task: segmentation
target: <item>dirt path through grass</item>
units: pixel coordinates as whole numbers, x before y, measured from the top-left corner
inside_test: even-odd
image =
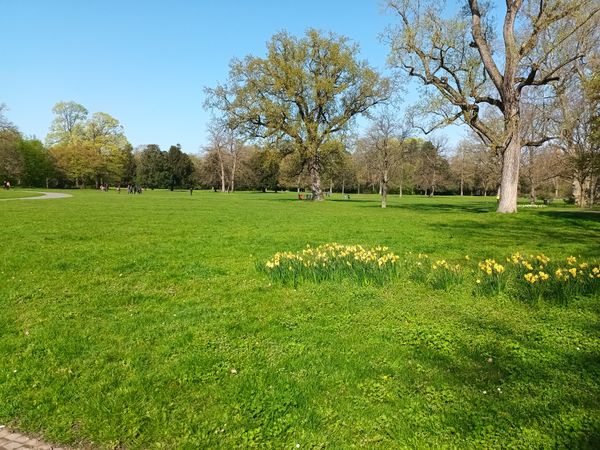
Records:
[[[72,195],[70,194],[61,193],[47,192],[39,192],[42,196],[28,197],[20,197],[14,198],[0,199],[0,201],[19,200],[33,200],[52,199],[65,198],[72,197]]]

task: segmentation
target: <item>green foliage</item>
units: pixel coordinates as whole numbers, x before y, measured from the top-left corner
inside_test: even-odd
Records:
[[[131,147],[126,138],[123,129],[118,120],[103,112],[97,112],[87,121],[88,111],[83,106],[73,102],[59,102],[54,106],[53,111],[56,116],[52,123],[46,139],[57,166],[63,177],[77,186],[91,184],[111,183],[116,184],[130,177]]]
[[[189,187],[192,182],[191,176],[194,171],[194,167],[190,157],[181,151],[181,147],[179,144],[175,146],[171,146],[166,156],[166,158],[170,174],[169,186],[172,191],[175,188]]]
[[[23,161],[24,167],[23,174],[20,185],[34,187],[45,187],[47,180],[55,175],[53,162],[47,150],[39,140],[35,139],[22,139],[19,144],[18,148],[23,157]]]
[[[244,59],[231,61],[228,83],[207,90],[207,106],[221,111],[229,128],[240,131],[248,137],[272,140],[287,139],[291,141],[303,162],[307,162],[314,182],[313,193],[320,197],[321,154],[323,146],[347,129],[353,119],[387,98],[390,91],[389,81],[382,78],[364,62],[358,60],[358,47],[350,43],[347,38],[333,34],[326,35],[314,29],[309,29],[303,38],[296,38],[285,32],[276,33],[268,44],[267,56],[263,58],[248,56]]]
[[[137,156],[136,163],[136,180],[140,185],[151,188],[159,188],[168,186],[171,178],[171,174],[169,170],[169,163],[166,153],[160,150],[158,145],[151,144],[146,146]]]
[[[23,155],[19,150],[19,145],[21,141],[21,137],[17,130],[10,129],[6,129],[4,130],[0,130],[0,177],[2,181],[7,180],[11,181],[14,185],[19,180],[23,173],[24,167]]]
[[[49,147],[57,144],[68,144],[80,139],[85,135],[85,121],[88,115],[88,111],[84,106],[72,101],[68,102],[59,102],[54,105],[52,111],[56,116],[50,126],[50,130],[46,138],[46,142]]]
[[[279,177],[281,160],[282,158],[280,152],[273,148],[269,147],[263,149],[255,149],[251,155],[248,164],[251,172],[252,184],[254,188],[264,192],[267,190],[277,191],[279,187]]]
[[[600,145],[600,71],[597,69],[595,73],[587,80],[584,87],[585,89],[586,100],[590,103],[592,113],[590,118],[591,120],[591,139],[596,147],[597,149]],[[600,161],[596,161],[596,165],[600,167]],[[596,156],[599,160],[600,157]]]

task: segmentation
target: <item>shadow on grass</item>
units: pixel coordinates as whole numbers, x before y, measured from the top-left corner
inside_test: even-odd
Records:
[[[460,203],[456,204],[440,203],[402,203],[400,204],[388,204],[387,208],[406,210],[406,211],[440,213],[477,213],[475,214],[495,212],[495,205],[478,203]],[[380,204],[379,204],[369,206],[380,208]]]
[[[567,220],[572,222],[574,221],[578,223],[578,224],[582,221],[588,221],[593,222],[600,223],[600,211],[592,210],[549,210],[545,211],[540,211],[539,213],[540,215],[555,219]]]
[[[479,442],[490,447],[518,444],[519,436],[513,434],[515,422],[524,430],[540,428],[540,424],[548,424],[546,431],[556,447],[563,448],[600,448],[600,422],[597,418],[597,399],[600,392],[596,379],[600,366],[600,356],[596,349],[581,349],[573,343],[572,348],[563,344],[566,337],[561,334],[552,336],[543,326],[537,329],[521,329],[491,318],[460,317],[466,329],[477,330],[469,336],[486,336],[485,340],[449,337],[456,342],[450,354],[437,351],[427,346],[419,346],[416,357],[430,373],[443,372],[443,381],[437,388],[442,393],[447,389],[457,393],[450,405],[431,405],[445,410],[446,421],[463,436],[469,436],[470,443]],[[570,395],[564,395],[563,388],[570,385]],[[468,398],[459,398],[466,392]],[[587,324],[579,324],[585,329]]]
[[[458,221],[450,223],[442,224],[438,223],[426,225],[437,232],[444,230],[453,237],[461,237],[479,242],[486,247],[506,247],[506,253],[515,250],[520,246],[546,248],[550,242],[554,245],[571,243],[584,245],[588,248],[589,256],[598,256],[597,246],[592,246],[592,241],[596,238],[600,239],[600,228],[579,223],[575,226],[570,226],[566,224],[552,228],[548,227],[536,227],[535,223],[530,224],[521,222],[487,223],[472,221]]]

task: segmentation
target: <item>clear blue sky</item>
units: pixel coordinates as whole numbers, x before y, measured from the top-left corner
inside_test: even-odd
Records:
[[[274,33],[284,29],[297,36],[310,27],[338,33],[349,37],[360,45],[362,58],[384,73],[388,50],[377,37],[394,18],[382,12],[380,0],[309,0],[295,1],[279,0],[230,1],[186,0],[157,1],[111,0],[0,0],[0,40],[3,44],[0,71],[0,102],[8,106],[7,116],[25,134],[44,139],[53,118],[52,107],[57,101],[74,101],[86,107],[90,113],[101,111],[109,113],[120,121],[132,146],[154,143],[165,149],[178,142],[187,153],[197,153],[206,142],[205,134],[209,113],[203,110],[203,86],[213,87],[227,78],[229,61],[234,57],[265,54],[266,43]]]

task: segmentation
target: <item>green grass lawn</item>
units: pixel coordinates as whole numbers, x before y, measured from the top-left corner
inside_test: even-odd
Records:
[[[517,250],[559,257],[572,255],[600,259],[600,213],[555,207],[524,210],[516,215],[495,215],[495,198],[417,197],[392,198],[387,210],[380,209],[377,196],[354,195],[346,202],[339,195],[321,203],[295,201],[295,194],[270,194],[148,191],[141,196],[72,190],[72,199],[0,202],[0,423],[55,442],[97,448],[227,448],[256,446],[280,448],[596,448],[600,447],[600,297],[575,298],[565,306],[550,302],[528,303],[504,294],[492,298],[473,295],[471,287],[458,285],[447,291],[435,290],[402,277],[382,286],[363,286],[349,281],[299,284],[297,288],[274,284],[255,267],[277,252],[330,242],[370,246],[385,245],[400,256],[411,250],[447,259],[504,257]]]

